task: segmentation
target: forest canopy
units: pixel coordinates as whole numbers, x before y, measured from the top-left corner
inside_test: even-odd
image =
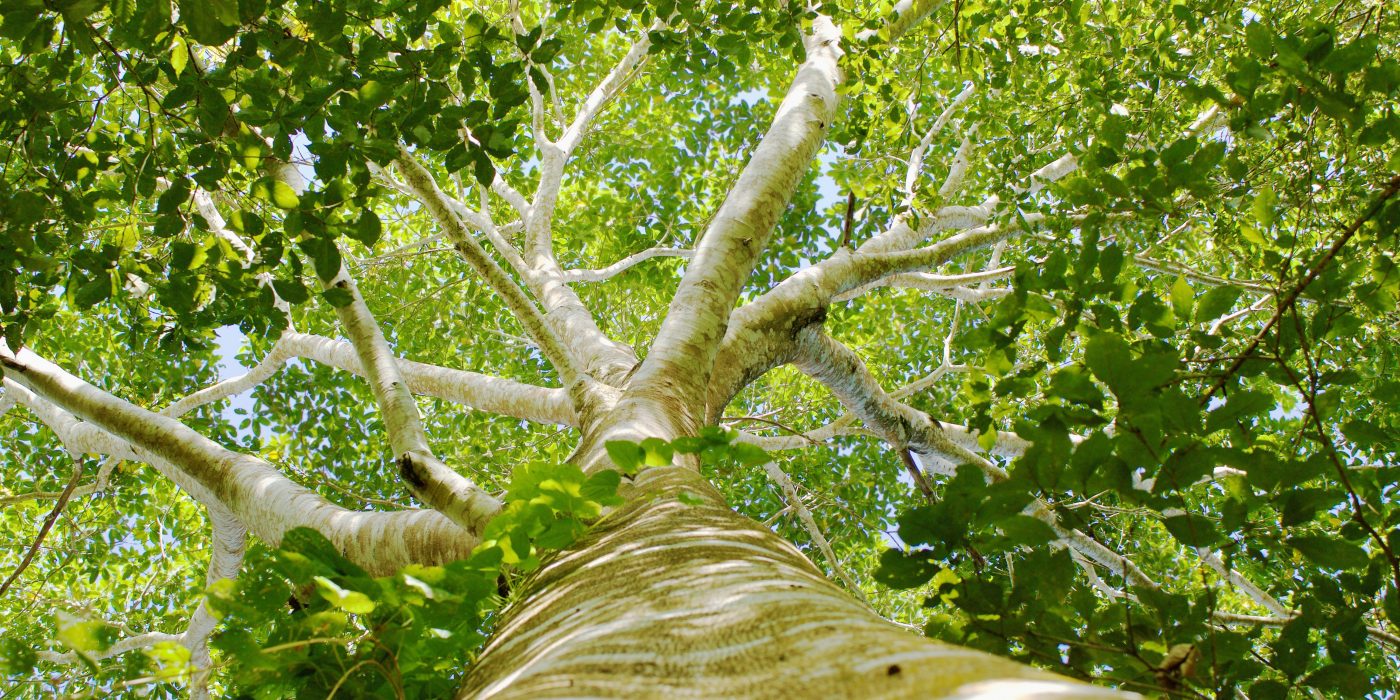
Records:
[[[0,506],[0,696],[443,697],[464,686],[507,609],[620,509],[647,470],[686,466],[710,484],[676,491],[684,506],[727,505],[789,542],[846,592],[913,633],[1146,695],[1235,698],[1392,697],[1400,691],[1400,35],[1394,9],[1381,2],[998,0],[835,2],[216,0],[0,0]]]

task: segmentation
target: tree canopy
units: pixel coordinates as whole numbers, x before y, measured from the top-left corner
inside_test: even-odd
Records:
[[[690,459],[736,510],[771,527],[883,616],[935,638],[1145,694],[1221,697],[1389,697],[1400,691],[1400,312],[1400,113],[1400,21],[1384,2],[839,1],[834,3],[583,0],[568,3],[332,0],[0,0],[0,317],[5,379],[0,404],[2,697],[157,695],[437,697],[457,689],[516,581],[622,501],[617,489],[640,470]],[[598,396],[659,375],[648,355],[699,371],[676,391],[701,397],[705,415],[681,438],[608,442],[609,468],[570,464]],[[482,534],[471,544],[400,550],[382,561],[346,548],[330,523],[387,513]],[[269,479],[333,511],[284,524],[272,499],[262,522],[247,515]],[[726,316],[712,338],[672,343],[678,311],[720,303]],[[743,190],[756,167],[787,194]],[[734,199],[751,193],[759,216],[736,216]],[[217,448],[248,463],[197,462]],[[684,282],[705,267],[717,282]]]

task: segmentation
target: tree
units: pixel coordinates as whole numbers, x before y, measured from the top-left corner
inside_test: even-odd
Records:
[[[999,0],[800,3],[597,0],[563,3],[3,0],[0,126],[6,142],[0,210],[5,548],[3,663],[14,695],[525,697],[594,695],[1111,696],[1121,692],[1215,697],[1387,696],[1400,690],[1400,533],[1397,386],[1397,19],[1383,5]],[[232,344],[247,373],[219,379]]]

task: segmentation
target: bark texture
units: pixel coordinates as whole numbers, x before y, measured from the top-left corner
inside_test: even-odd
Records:
[[[604,518],[574,548],[553,558],[527,579],[457,697],[462,698],[637,697],[826,698],[1067,698],[1124,697],[1119,693],[1073,682],[1014,662],[975,651],[937,643],[890,624],[827,579],[805,556],[770,530],[732,511],[698,473],[681,466],[645,470],[630,488],[628,504]]]

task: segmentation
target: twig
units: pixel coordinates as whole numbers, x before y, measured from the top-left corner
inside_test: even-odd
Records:
[[[81,460],[75,460],[73,473],[61,494],[46,518],[38,533],[21,562],[0,586],[0,596],[3,596],[13,583],[32,562],[48,533],[65,507],[73,491],[77,486],[83,474],[83,468]]]
[[[1378,213],[1386,202],[1400,190],[1400,175],[1391,179],[1386,188],[1365,213],[1354,221],[1312,267],[1300,282],[1293,287],[1288,294],[1279,304],[1275,312],[1261,330],[1251,340],[1246,348],[1203,396],[1201,400],[1203,404],[1235,374],[1268,334],[1278,323],[1288,309],[1292,307],[1305,289],[1316,279],[1350,239],[1360,230],[1363,225]]]

